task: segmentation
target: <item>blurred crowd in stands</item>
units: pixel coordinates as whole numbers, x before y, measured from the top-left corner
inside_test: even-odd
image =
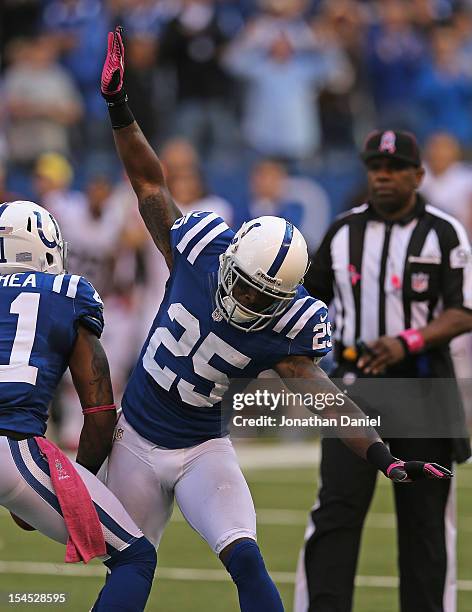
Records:
[[[423,147],[427,174],[423,192],[432,203],[460,218],[472,236],[472,72],[472,0],[38,0],[3,0],[0,28],[0,200],[33,199],[57,216],[70,247],[69,269],[90,278],[104,299],[107,325],[103,340],[109,355],[118,398],[162,296],[167,271],[138,216],[135,199],[115,153],[106,107],[100,95],[99,84],[108,31],[120,23],[125,27],[126,67],[125,84],[133,113],[163,161],[170,191],[183,211],[214,210],[233,227],[254,216],[277,213],[301,228],[313,251],[334,215],[363,200],[365,188],[357,150],[369,131],[378,128],[407,129],[415,133]],[[76,429],[71,424],[71,434],[64,433],[64,443],[73,445]],[[64,392],[66,409],[74,403],[67,385]]]

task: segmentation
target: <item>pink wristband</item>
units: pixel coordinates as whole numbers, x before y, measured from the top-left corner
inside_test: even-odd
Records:
[[[410,328],[410,329],[405,330],[399,334],[399,337],[403,339],[408,349],[409,353],[414,354],[422,351],[425,346],[425,341],[422,335],[418,330]]]
[[[110,404],[112,405],[95,406],[95,407],[84,408],[82,411],[84,415],[89,414],[91,414],[105,411],[116,410],[116,405],[114,404]]]

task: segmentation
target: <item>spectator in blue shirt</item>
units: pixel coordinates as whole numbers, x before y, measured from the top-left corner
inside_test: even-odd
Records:
[[[76,135],[74,155],[78,161],[83,161],[86,155],[91,161],[97,156],[106,156],[111,160],[113,153],[113,141],[109,134],[107,112],[97,84],[100,80],[103,61],[103,45],[110,27],[110,15],[105,2],[101,0],[53,0],[45,8],[43,15],[43,24],[49,35],[54,37],[59,45],[61,62],[80,90],[84,106],[84,118]],[[92,165],[96,162],[90,161]]]
[[[244,139],[254,150],[263,155],[282,157],[288,160],[301,160],[313,156],[320,144],[320,130],[317,100],[320,90],[331,83],[345,81],[347,88],[351,82],[351,73],[345,57],[337,47],[317,48],[314,36],[310,40],[310,46],[299,47],[299,42],[292,34],[290,29],[283,27],[274,21],[271,28],[257,28],[257,22],[249,25],[229,48],[225,58],[225,64],[232,73],[247,82],[243,126]],[[307,36],[312,36],[307,28]]]
[[[472,125],[471,121],[472,101],[472,77],[469,70],[465,70],[459,52],[459,42],[452,27],[443,25],[432,32],[432,59],[424,67],[418,78],[416,95],[421,105],[422,113],[422,136],[426,137],[437,131],[447,131],[457,138],[463,146],[472,146]]]
[[[378,118],[377,125],[394,125],[409,129],[414,129],[417,115],[414,96],[417,77],[423,61],[425,50],[425,42],[413,24],[414,10],[413,3],[403,0],[384,0],[376,4],[379,10],[378,21],[371,29],[367,36],[364,61],[370,88]]]

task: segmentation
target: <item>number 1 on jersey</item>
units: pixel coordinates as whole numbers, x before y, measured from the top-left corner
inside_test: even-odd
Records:
[[[10,308],[10,313],[18,315],[17,327],[9,362],[7,365],[0,365],[0,382],[15,383],[24,383],[35,385],[38,371],[37,367],[29,365],[29,361],[34,343],[39,307],[40,297],[40,293],[20,293],[12,302]]]

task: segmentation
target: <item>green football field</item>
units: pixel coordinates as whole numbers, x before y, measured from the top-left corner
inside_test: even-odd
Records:
[[[0,517],[0,610],[61,609],[79,611],[89,610],[102,583],[103,570],[101,565],[95,562],[86,566],[62,564],[64,548],[35,533],[25,533],[17,528],[3,510]],[[244,470],[252,491],[258,513],[259,541],[267,564],[281,592],[287,612],[292,610],[294,574],[299,549],[302,542],[307,513],[314,500],[316,470],[313,466],[267,467],[264,462],[243,462]],[[235,589],[227,574],[206,544],[184,521],[177,509],[163,539],[159,554],[158,573],[147,610],[159,612],[239,611]],[[362,553],[358,571],[355,612],[388,612],[397,610],[395,531],[390,483],[379,477],[379,484],[364,535]],[[459,612],[472,612],[472,466],[461,466],[457,471],[458,502]],[[67,605],[8,605],[8,592],[67,593]]]

